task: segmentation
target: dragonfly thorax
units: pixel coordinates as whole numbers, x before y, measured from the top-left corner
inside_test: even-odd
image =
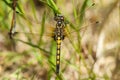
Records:
[[[60,40],[63,40],[65,36],[64,31],[64,29],[62,28],[56,28],[54,32],[54,36],[53,37],[55,41],[58,39],[59,36]]]

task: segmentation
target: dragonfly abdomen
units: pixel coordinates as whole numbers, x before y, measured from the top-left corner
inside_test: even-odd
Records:
[[[60,65],[60,55],[61,43],[61,38],[59,37],[57,37],[56,43],[57,41],[57,46],[56,59],[56,73],[59,73]]]

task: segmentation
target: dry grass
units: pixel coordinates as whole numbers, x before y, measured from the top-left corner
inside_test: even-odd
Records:
[[[119,40],[120,32],[120,24],[119,26],[120,20],[119,14],[120,0],[80,0],[56,0],[55,3],[50,0],[43,0],[47,3],[41,2],[42,0],[17,0],[19,1],[18,5],[16,9],[17,13],[16,14],[16,26],[15,31],[19,32],[14,37],[14,41],[10,40],[8,34],[10,28],[12,17],[13,11],[11,8],[11,2],[13,1],[7,0],[1,1],[0,0],[0,6],[0,33],[1,31],[0,38],[0,80],[56,80],[112,80],[119,80],[119,57],[120,49],[119,44],[120,44]],[[54,20],[54,13],[60,13],[65,16],[67,24],[68,22],[67,29],[69,34],[62,43],[61,52],[61,65],[60,74],[58,75],[55,74],[56,44],[54,40],[48,35],[51,35],[52,31],[56,24]],[[10,4],[4,2],[6,1]],[[28,32],[31,33],[32,34],[28,34]]]

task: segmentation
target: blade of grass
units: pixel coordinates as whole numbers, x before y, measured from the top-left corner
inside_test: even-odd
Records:
[[[45,22],[46,18],[45,20],[46,16],[46,12],[43,13],[43,14],[41,26],[40,31],[40,36],[39,34],[40,37],[39,38],[38,45],[41,45],[42,39],[44,32],[45,26]]]
[[[85,10],[87,6],[87,2],[90,0],[85,0],[83,4],[79,13],[80,13],[79,22],[80,25],[82,25],[84,16],[85,14]]]
[[[8,2],[7,0],[2,0],[4,3],[12,9],[12,2]]]
[[[12,2],[13,1],[2,0],[9,8],[13,9]],[[16,13],[23,13],[21,8],[19,4],[17,3],[16,9],[17,7]]]
[[[19,39],[15,39],[15,40],[26,44],[31,46],[35,48],[37,48],[42,51],[46,53],[44,55],[48,57],[48,55],[49,57],[51,53],[49,51],[45,51],[47,50],[41,48],[37,45],[24,41]]]
[[[52,40],[51,43],[50,51],[51,55],[48,59],[50,69],[49,74],[49,76],[53,74],[53,71],[55,74],[55,65],[56,67],[55,62],[55,58],[56,50],[56,46],[55,41]]]
[[[77,9],[75,5],[74,0],[72,0],[73,7],[73,11],[76,22],[77,24],[78,22],[77,16],[78,18],[77,10],[75,9]]]
[[[50,53],[53,53],[50,55],[56,55],[56,42],[52,40],[51,42]],[[54,63],[55,66],[55,57],[57,56],[50,56],[49,60]]]
[[[42,55],[38,53],[34,48],[33,50],[34,52],[33,53],[35,56],[38,62],[42,67],[43,65],[42,59],[43,59]]]
[[[35,6],[33,0],[30,0],[30,5],[31,3],[32,10],[34,17],[38,23],[37,15],[36,17],[36,11]]]
[[[57,6],[53,0],[47,0],[47,2],[51,7],[52,5],[52,8],[54,12],[54,14],[60,14],[60,12]]]
[[[62,13],[59,11],[59,9],[53,0],[49,0],[43,1],[45,0],[38,0],[43,3],[53,10],[54,14],[54,15]]]

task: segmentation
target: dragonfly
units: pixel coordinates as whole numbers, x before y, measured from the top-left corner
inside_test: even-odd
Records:
[[[56,26],[54,31],[54,35],[52,36],[56,42],[57,46],[56,55],[56,73],[59,73],[60,65],[60,53],[61,45],[61,41],[64,40],[65,36],[65,26],[64,17],[61,15],[56,15],[58,16],[54,16],[56,17],[54,18],[56,22]]]
[[[57,15],[57,17],[56,15],[54,19],[56,22],[56,28],[54,29],[54,33],[52,37],[56,42],[57,46],[56,57],[56,73],[58,74],[59,73],[60,65],[60,52],[61,46],[61,42],[63,39],[64,41],[65,33],[64,27],[65,29],[64,17],[61,15]],[[11,23],[11,26],[9,34],[10,39],[13,39],[13,36],[18,32],[15,32],[16,22],[16,10],[17,0],[13,0],[13,5],[12,3],[13,7],[13,15]]]
[[[66,28],[68,27],[65,21],[65,19],[63,15],[59,14],[60,15],[56,15],[54,18],[54,19],[56,23],[55,27],[52,31],[52,34],[46,36],[49,36],[53,38],[53,39],[56,43],[56,66],[55,64],[56,68],[56,73],[59,74],[60,72],[60,61],[61,63],[60,59],[61,55],[60,57],[61,53],[61,47],[62,49],[61,44],[61,42],[67,37],[69,36],[67,35],[74,33],[74,31],[72,31],[68,33],[67,34]],[[31,37],[33,33],[33,35],[40,35],[40,33],[36,33],[32,32],[34,33],[26,32],[15,31],[13,35],[12,36],[13,40],[15,36],[16,38],[17,34],[21,33],[29,35],[27,34],[32,34],[30,35]],[[79,31],[83,31],[84,32],[86,30],[87,26],[84,26],[86,27],[81,27],[83,28],[79,29]]]
[[[61,47],[61,42],[64,40],[68,33],[66,31],[66,24],[64,16],[60,14],[56,14],[58,15],[55,15],[54,20],[56,21],[56,25],[53,31],[53,32],[52,36],[51,36],[56,43],[56,73],[59,74],[60,70],[60,61]],[[15,31],[16,17],[15,18],[16,14],[16,8],[17,0],[14,0],[13,3],[13,16],[11,24],[11,28],[9,34],[10,38],[13,39],[14,35],[18,33],[20,33]],[[80,30],[84,29],[86,28],[82,28]],[[26,31],[25,33],[27,33]]]

